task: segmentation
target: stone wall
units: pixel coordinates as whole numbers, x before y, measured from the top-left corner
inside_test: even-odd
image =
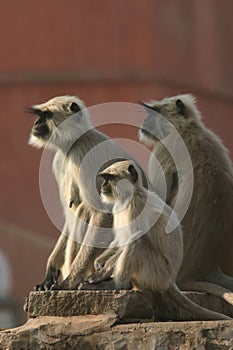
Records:
[[[233,349],[233,321],[177,321],[182,320],[195,320],[194,315],[186,313],[179,307],[169,300],[163,293],[159,293],[155,296],[147,292],[127,291],[79,291],[67,292],[63,291],[51,292],[31,292],[25,305],[29,318],[27,322],[22,326],[14,329],[6,330],[0,333],[0,350],[70,350],[74,349],[87,350],[168,350],[180,349],[185,350],[193,349],[200,350],[222,350]],[[202,305],[220,312],[225,312],[233,316],[232,308],[218,298],[212,298],[202,293],[187,293],[188,297]],[[161,322],[161,319],[166,319],[166,322]]]

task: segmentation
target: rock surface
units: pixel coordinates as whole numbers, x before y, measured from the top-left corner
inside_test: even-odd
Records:
[[[168,321],[197,320],[195,316],[184,310],[163,293],[158,293],[152,296],[152,293],[143,291],[123,290],[119,291],[113,290],[96,290],[88,291],[83,290],[79,291],[66,291],[32,292],[29,295],[27,308],[29,317],[50,316],[74,316],[91,314],[96,315],[108,312],[115,312],[124,323],[132,321],[147,319],[147,320]],[[233,317],[233,307],[219,298],[202,293],[187,292],[186,295],[193,301],[200,305],[210,309],[227,315]]]
[[[116,313],[120,319],[124,319],[125,321],[147,319],[151,320],[154,316],[153,301],[153,296],[150,292],[132,291],[123,290],[119,291],[113,290],[105,290],[101,291],[97,290],[91,291],[82,291],[65,291],[31,292],[29,295],[27,309],[29,318],[43,316],[63,316],[96,315],[111,312]]]
[[[29,319],[25,325],[14,329],[6,330],[0,333],[0,350],[69,350],[73,349],[88,350],[98,349],[103,350],[173,350],[177,349],[186,350],[191,349],[200,350],[204,349],[211,350],[222,350],[233,349],[233,321],[158,322],[162,319],[193,319],[194,317],[183,310],[175,304],[163,293],[159,293],[155,296],[148,292],[135,291],[95,290],[88,290],[72,291],[30,292],[27,303],[27,307]],[[223,312],[232,315],[232,308],[220,299],[201,293],[187,293],[189,298],[204,306],[219,312]]]
[[[97,349],[102,350],[173,350],[177,349],[186,350],[190,349],[203,350],[222,350],[233,349],[233,329],[231,321],[179,322],[151,323],[118,325],[114,326],[116,318],[115,314],[105,315],[95,315],[64,317],[53,317],[47,316],[31,319],[24,325],[20,327],[0,333],[0,338],[1,350],[69,350],[73,349],[88,350],[93,350]]]

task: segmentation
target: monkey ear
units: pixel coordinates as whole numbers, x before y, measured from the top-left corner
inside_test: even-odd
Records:
[[[77,103],[75,102],[73,102],[70,107],[70,110],[74,113],[76,113],[80,111],[81,109]]]
[[[133,165],[131,165],[133,164],[129,165],[128,170],[131,176],[133,182],[136,182],[138,178],[138,174],[137,171]]]
[[[177,101],[176,99],[176,105],[178,109],[178,112],[184,116],[185,117],[187,117],[186,113],[186,109],[184,103],[183,104],[182,100],[178,99]]]

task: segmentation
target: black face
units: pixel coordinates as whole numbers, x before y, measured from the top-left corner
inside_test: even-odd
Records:
[[[161,112],[161,109],[157,107],[153,107],[143,104],[144,108],[145,106],[148,113],[148,115],[144,120],[141,129],[141,131],[144,135],[153,140],[157,140],[158,141],[163,139],[167,136],[169,135],[170,131],[169,123],[168,122]]]
[[[156,112],[159,113],[160,113],[160,109],[159,108],[155,108],[143,102],[140,102],[141,105],[146,108],[147,112],[148,112],[148,116],[144,119],[143,124],[141,128],[141,132],[146,136],[153,139],[156,139],[154,135],[153,136],[153,131],[155,127],[154,119]]]
[[[145,121],[144,119],[143,124],[141,128],[141,131],[145,136],[155,139],[155,137],[152,133],[155,127],[154,123],[153,116],[152,117],[150,113],[149,116],[145,118]]]
[[[103,180],[101,187],[101,193],[106,196],[112,196],[112,189],[111,182],[114,181],[114,182],[117,181],[116,176],[111,174],[107,174],[108,173],[104,174],[100,174],[100,176]]]
[[[49,111],[42,111],[37,109],[31,108],[28,111],[28,112],[37,116],[38,116],[37,120],[36,120],[32,129],[32,134],[37,137],[43,138],[47,136],[49,133],[49,129],[47,123],[48,120],[52,118],[52,113]]]
[[[104,173],[100,173],[100,176],[103,180],[101,187],[101,193],[106,196],[110,197],[114,195],[112,188],[115,188],[117,184],[117,182],[123,179],[119,175],[115,174]],[[124,178],[133,183],[136,183],[138,179],[138,175],[137,171],[133,165],[131,164],[130,164],[127,170],[128,170],[128,175]]]

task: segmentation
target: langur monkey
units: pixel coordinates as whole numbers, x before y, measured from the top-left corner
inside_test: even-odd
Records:
[[[44,103],[33,106],[27,111],[37,116],[28,143],[37,148],[43,148],[47,147],[55,151],[53,163],[53,171],[58,184],[60,196],[65,216],[65,223],[63,231],[47,262],[45,279],[41,284],[35,287],[36,290],[65,289],[76,289],[80,282],[94,270],[93,261],[111,242],[112,215],[109,208],[104,207],[99,197],[100,182],[97,176],[99,170],[117,160],[129,159],[129,155],[119,146],[105,135],[94,128],[91,124],[88,111],[84,104],[79,98],[72,96],[55,97]],[[144,181],[147,181],[145,176]]]
[[[149,178],[156,192],[160,191],[162,182],[156,164],[160,164],[165,174],[167,190],[166,201],[173,208],[179,208],[186,205],[185,199],[191,185],[191,176],[193,176],[193,190],[191,200],[186,212],[181,222],[184,236],[184,258],[177,279],[177,283],[181,289],[207,292],[220,297],[233,304],[233,278],[228,275],[233,275],[233,217],[232,213],[233,197],[233,174],[232,163],[226,149],[219,138],[211,131],[204,126],[201,120],[201,115],[195,104],[195,98],[191,95],[181,95],[147,103],[142,103],[146,109],[148,114],[144,121],[140,130],[140,140],[147,145],[153,147],[149,163]],[[179,134],[183,141],[191,158],[192,169],[184,166],[185,162],[184,152],[179,148],[175,134]],[[176,153],[177,160],[176,165],[173,157]],[[159,162],[154,162],[155,157]],[[177,170],[177,162],[180,170]],[[179,218],[179,210],[176,211]]]
[[[121,245],[115,254],[110,257],[104,251],[103,256],[107,258],[103,267],[88,277],[87,283],[97,283],[112,275],[117,289],[128,289],[132,286],[137,289],[154,291],[165,291],[171,299],[201,320],[225,319],[231,319],[222,314],[208,310],[196,304],[190,300],[180,291],[175,282],[179,270],[182,263],[183,253],[183,247],[182,230],[177,218],[173,215],[176,227],[172,233],[166,233],[165,229],[172,211],[154,192],[149,191],[143,187],[141,173],[135,162],[129,160],[115,163],[100,173],[104,181],[101,187],[101,196],[104,203],[113,203],[113,226],[115,233],[115,240]]]

